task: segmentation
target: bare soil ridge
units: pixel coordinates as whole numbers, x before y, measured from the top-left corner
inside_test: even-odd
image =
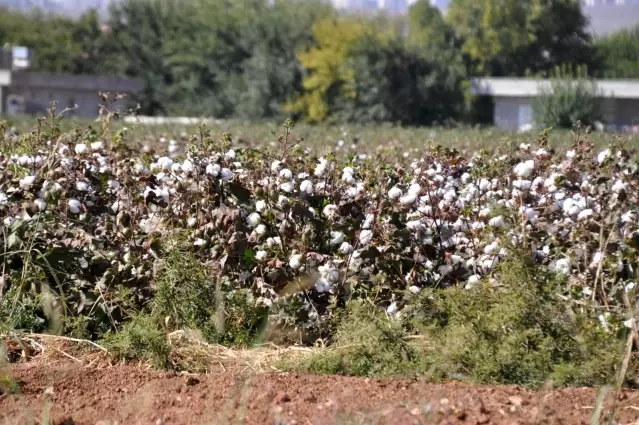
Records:
[[[384,380],[335,376],[316,376],[275,373],[255,373],[247,369],[223,367],[207,375],[187,375],[155,371],[132,365],[81,364],[73,361],[58,361],[45,364],[34,362],[12,364],[7,371],[20,386],[20,394],[3,393],[0,397],[0,424],[41,423],[47,399],[51,400],[50,423],[63,424],[239,424],[544,424],[589,424],[597,403],[597,390],[588,388],[549,389],[535,392],[512,386],[482,386],[453,382],[434,384],[419,380]],[[615,424],[635,424],[639,416],[639,391],[623,390],[617,398]],[[614,392],[610,392],[605,401],[600,424],[613,403]]]

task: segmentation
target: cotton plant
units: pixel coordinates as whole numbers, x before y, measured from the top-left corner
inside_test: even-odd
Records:
[[[583,276],[584,289],[594,285],[595,278],[607,288],[633,282],[637,258],[635,243],[639,238],[637,169],[630,157],[616,146],[590,153],[575,145],[564,155],[552,155],[547,147],[528,142],[509,154],[493,158],[478,154],[468,158],[435,152],[408,150],[387,164],[371,153],[357,153],[346,162],[329,154],[316,158],[307,155],[256,152],[235,146],[197,146],[185,149],[169,140],[159,143],[166,149],[143,160],[139,157],[122,158],[104,142],[84,141],[66,146],[54,144],[38,153],[0,157],[0,209],[6,229],[25,223],[47,222],[47,228],[36,233],[43,246],[81,247],[87,263],[106,257],[101,266],[76,269],[87,289],[125,282],[141,294],[153,284],[153,272],[175,239],[180,241],[204,263],[223,268],[225,274],[245,285],[230,290],[250,289],[261,303],[275,309],[289,303],[301,306],[305,313],[296,318],[296,326],[310,326],[309,321],[320,321],[331,315],[331,300],[347,296],[366,296],[352,288],[384,287],[379,301],[391,318],[400,318],[407,294],[418,295],[424,288],[456,285],[469,290],[498,276],[500,264],[511,255],[510,248],[528,249],[534,261],[563,277]],[[280,289],[307,276],[311,283],[297,292],[280,297]],[[601,234],[615,243],[601,246]]]

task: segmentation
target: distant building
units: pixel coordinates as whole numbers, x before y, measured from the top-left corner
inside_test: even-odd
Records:
[[[75,109],[67,114],[80,117],[97,117],[99,112],[99,106],[102,102],[98,95],[100,91],[115,94],[134,94],[142,89],[142,84],[139,80],[85,75],[57,74],[34,72],[29,70],[33,56],[33,52],[27,49],[15,47],[0,49],[0,115],[40,115],[45,114],[52,101],[57,101],[57,110],[60,111],[68,107]],[[124,111],[126,99],[121,99],[109,104],[113,108]]]
[[[471,94],[476,95],[491,96],[494,100],[494,125],[502,129],[515,131],[533,123],[532,101],[543,90],[550,88],[550,81],[522,78],[476,78],[471,81]],[[597,88],[601,95],[602,106],[605,116],[605,123],[612,129],[618,129],[628,131],[634,131],[639,122],[639,80],[596,80]]]

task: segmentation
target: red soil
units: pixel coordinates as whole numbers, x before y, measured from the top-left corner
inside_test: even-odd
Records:
[[[254,373],[225,369],[206,375],[184,375],[146,370],[133,366],[118,365],[109,367],[83,366],[77,363],[59,362],[48,364],[34,362],[10,365],[6,371],[21,387],[19,395],[0,392],[0,424],[41,423],[45,399],[51,397],[51,424],[222,424],[489,424],[589,424],[597,399],[597,390],[582,388],[563,389],[533,392],[512,386],[478,386],[459,383],[431,384],[417,380],[382,380],[333,376],[311,376],[292,374]],[[618,396],[615,418],[617,424],[639,424],[639,392],[625,391]],[[605,404],[604,417],[609,410],[614,397],[609,395]]]

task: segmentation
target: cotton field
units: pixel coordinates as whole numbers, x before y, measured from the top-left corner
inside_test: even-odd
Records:
[[[211,279],[221,278],[228,294],[237,291],[248,294],[252,304],[269,308],[272,316],[303,330],[324,322],[345,299],[375,297],[375,304],[391,318],[402,318],[404,305],[424,289],[499,283],[498,265],[508,256],[529,256],[538,264],[564,276],[566,299],[592,302],[601,313],[602,326],[607,326],[606,317],[622,304],[622,294],[635,288],[639,238],[637,161],[619,143],[597,151],[586,141],[578,141],[566,152],[554,152],[543,139],[496,158],[485,152],[465,157],[445,148],[425,147],[391,157],[371,154],[313,156],[303,145],[287,146],[287,139],[270,151],[232,146],[230,136],[218,141],[210,137],[196,138],[179,153],[163,140],[157,154],[139,153],[105,140],[51,140],[32,151],[0,153],[0,212],[3,218],[3,279],[0,291],[7,294],[19,286],[39,286],[43,281],[63,302],[70,315],[92,315],[98,305],[113,316],[113,325],[127,317],[127,309],[114,294],[124,287],[131,291],[132,303],[141,308],[152,300],[157,271],[170,250],[187,247],[209,271]]]

